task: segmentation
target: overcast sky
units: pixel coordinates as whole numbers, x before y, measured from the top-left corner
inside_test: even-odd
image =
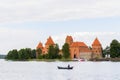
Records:
[[[98,37],[103,47],[105,47],[110,44],[110,42],[114,39],[116,39],[120,41],[120,0],[17,0],[19,1],[13,0],[0,0],[0,49],[0,53],[3,54],[7,54],[8,51],[12,49],[17,49],[29,47],[34,49],[40,41],[45,44],[47,38],[52,35],[53,40],[60,45],[60,48],[64,43],[64,42],[66,35],[72,35],[74,39],[74,41],[81,41],[85,42],[90,47],[92,43],[95,38]]]

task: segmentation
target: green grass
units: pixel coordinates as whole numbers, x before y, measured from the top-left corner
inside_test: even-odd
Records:
[[[49,62],[62,61],[64,62],[73,61],[73,60],[69,58],[70,59],[66,59],[62,58],[63,59],[29,59],[26,61],[42,61]]]

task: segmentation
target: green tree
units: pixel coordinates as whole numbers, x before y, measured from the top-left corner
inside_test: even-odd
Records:
[[[18,51],[15,49],[12,50],[8,52],[7,57],[6,55],[6,59],[15,60],[21,60],[34,59],[36,58],[36,50],[35,49],[31,50],[31,48],[24,48],[26,49],[21,49]]]
[[[110,56],[111,58],[120,57],[120,44],[117,40],[113,40],[110,45]]]
[[[50,59],[55,59],[55,50],[53,45],[50,45],[48,51],[49,60]]]
[[[18,59],[19,57],[18,52],[15,48],[12,52],[13,56],[13,59]]]
[[[20,49],[18,53],[19,55],[19,59],[21,60],[25,60],[29,59],[29,55],[26,50],[27,49],[21,49],[21,51]]]
[[[68,43],[65,43],[62,48],[63,56],[65,59],[70,58],[70,54],[69,45]]]
[[[36,50],[34,48],[31,52],[31,59],[35,59],[36,57]]]
[[[49,54],[43,54],[41,57],[41,59],[49,59]]]
[[[11,59],[12,55],[11,57],[12,51],[9,51],[6,57],[6,59]]]
[[[40,59],[42,59],[42,50],[40,48],[36,50],[36,57]]]
[[[92,50],[92,48],[93,47],[89,46],[89,49]]]
[[[27,53],[29,57],[30,60],[32,56],[32,52],[31,48],[25,48],[25,53]]]
[[[105,57],[106,55],[110,55],[110,47],[108,45],[103,51],[102,56]]]
[[[19,52],[15,49],[11,50],[13,51],[9,51],[6,57],[6,59],[9,59],[14,60],[19,58],[18,53]]]
[[[61,56],[60,54],[59,56],[59,47],[57,43],[56,45],[52,46],[54,45],[49,46],[48,53],[49,60],[50,59],[55,59],[59,58],[60,60]],[[46,56],[47,56],[47,55],[46,54]]]
[[[59,51],[59,47],[58,44],[56,44],[54,50],[55,48],[55,58],[59,58],[60,60],[61,56],[59,53],[60,49]]]

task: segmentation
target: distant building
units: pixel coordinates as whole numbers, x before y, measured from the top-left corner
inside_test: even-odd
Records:
[[[70,55],[71,59],[82,59],[80,58],[85,59],[87,59],[88,60],[92,58],[102,58],[102,46],[99,40],[98,39],[98,38],[95,39],[92,44],[92,48],[91,49],[83,42],[79,42],[81,41],[74,42],[72,36],[67,36],[65,40],[65,43],[68,43],[70,48]],[[48,52],[49,46],[52,45],[54,46],[55,44],[52,38],[50,37],[49,37],[46,42],[45,45],[45,46],[44,48],[41,42],[40,42],[37,47],[38,50],[40,48],[42,50],[42,54],[47,54]],[[62,54],[62,50],[61,49],[59,53]],[[38,56],[37,52],[36,55],[37,56]]]

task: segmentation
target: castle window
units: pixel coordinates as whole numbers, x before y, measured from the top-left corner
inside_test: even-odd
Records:
[[[77,58],[76,55],[77,54],[74,54],[74,58]]]

